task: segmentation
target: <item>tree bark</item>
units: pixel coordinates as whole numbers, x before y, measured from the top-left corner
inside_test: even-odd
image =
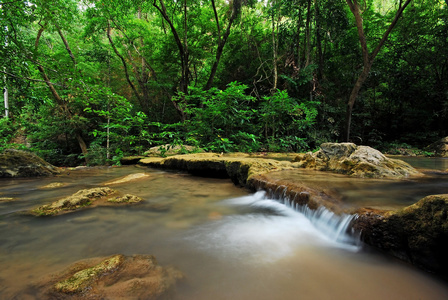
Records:
[[[347,3],[353,15],[354,15],[362,52],[363,64],[363,68],[350,94],[347,105],[344,138],[347,143],[350,139],[350,133],[352,113],[354,104],[364,83],[367,79],[374,61],[374,60],[383,46],[391,32],[397,23],[404,10],[412,0],[407,0],[404,4],[400,5],[391,23],[376,47],[371,54],[369,54],[366,39],[363,28],[363,21],[359,7],[358,0],[346,0]]]

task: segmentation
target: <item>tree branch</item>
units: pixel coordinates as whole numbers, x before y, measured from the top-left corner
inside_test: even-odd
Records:
[[[23,77],[16,75],[13,74],[5,71],[1,71],[0,69],[0,73],[2,73],[11,77],[17,78],[25,81],[25,80],[29,81],[36,82],[46,83],[46,81],[37,79],[35,79],[27,77]],[[65,86],[63,85],[51,82],[50,83],[55,86],[59,86],[65,88]]]
[[[400,1],[400,6],[394,17],[393,21],[392,21],[387,30],[384,34],[382,38],[379,43],[370,56],[370,60],[372,60],[373,61],[386,41],[389,35],[397,23],[403,12],[408,5],[409,5],[412,0],[406,0],[406,1],[402,6]]]

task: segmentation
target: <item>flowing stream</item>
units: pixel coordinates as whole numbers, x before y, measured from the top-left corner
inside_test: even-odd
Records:
[[[0,299],[36,299],[35,286],[46,276],[59,272],[78,260],[115,254],[154,254],[161,266],[173,265],[184,273],[186,278],[177,285],[176,299],[395,299],[448,299],[448,284],[432,275],[379,253],[361,244],[355,235],[347,233],[346,227],[352,216],[336,216],[326,210],[312,211],[302,207],[292,207],[286,199],[268,199],[263,191],[253,193],[233,185],[230,180],[195,177],[185,174],[132,166],[111,168],[90,168],[68,171],[58,177],[33,179],[0,179],[0,198],[14,197],[15,201],[0,201]],[[421,195],[433,190],[448,190],[447,178],[434,177],[416,182],[354,181],[341,176],[327,175],[325,181],[326,188],[339,190],[349,205],[360,205],[364,198],[370,205],[387,206],[405,206],[414,199],[406,189],[417,186]],[[131,174],[144,173],[150,175],[146,178],[111,186],[123,193],[130,193],[144,198],[144,203],[133,206],[117,207],[99,207],[50,218],[38,218],[25,215],[22,212],[72,194],[80,189],[96,187],[106,182]],[[297,176],[311,184],[322,186],[322,173],[296,174],[279,172],[279,176],[290,178]],[[42,188],[55,181],[64,185],[54,188]],[[395,198],[401,189],[407,196]]]

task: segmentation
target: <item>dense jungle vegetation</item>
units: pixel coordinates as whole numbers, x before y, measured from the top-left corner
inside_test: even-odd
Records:
[[[9,111],[2,104],[0,123],[0,148],[26,148],[37,152],[55,165],[101,164],[118,162],[123,155],[139,154],[151,147],[165,144],[198,146],[209,151],[312,151],[325,141],[351,141],[384,150],[393,147],[423,147],[448,134],[448,0],[121,0],[1,0],[0,5],[0,53],[2,81],[9,100]]]

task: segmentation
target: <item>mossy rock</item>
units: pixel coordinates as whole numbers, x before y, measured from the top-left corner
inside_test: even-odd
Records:
[[[158,264],[156,258],[151,255],[139,255],[127,256],[118,254],[104,258],[97,258],[80,261],[72,265],[60,274],[51,274],[45,278],[35,286],[37,293],[37,298],[42,299],[110,299],[169,299],[175,292],[175,285],[177,281],[184,278],[184,274],[172,267],[163,267]]]
[[[116,271],[124,261],[124,255],[116,255],[111,257],[104,260],[98,264],[92,267],[81,270],[77,272],[68,278],[55,284],[56,291],[67,294],[71,294],[80,293],[87,289],[96,281],[103,275]]]
[[[48,163],[36,155],[30,152],[12,149],[8,149],[1,153],[0,154],[0,177],[26,177],[49,176],[54,175],[59,173],[59,170],[54,166]]]
[[[54,216],[72,212],[88,207],[120,205],[121,204],[134,204],[142,202],[143,199],[134,195],[128,194],[121,196],[119,192],[108,187],[100,187],[98,188],[87,189],[81,190],[70,196],[61,199],[49,204],[41,206],[30,211],[30,214],[37,216]]]
[[[362,239],[368,244],[374,246],[403,260],[407,261],[424,269],[440,274],[444,276],[448,276],[448,194],[432,195],[425,197],[414,204],[397,211],[387,211],[365,210],[359,213],[359,217],[353,222],[353,227],[362,234]]]
[[[128,194],[125,195],[120,197],[117,197],[111,198],[107,200],[108,202],[117,203],[126,203],[130,204],[135,203],[139,203],[143,201],[143,199],[134,195]]]

